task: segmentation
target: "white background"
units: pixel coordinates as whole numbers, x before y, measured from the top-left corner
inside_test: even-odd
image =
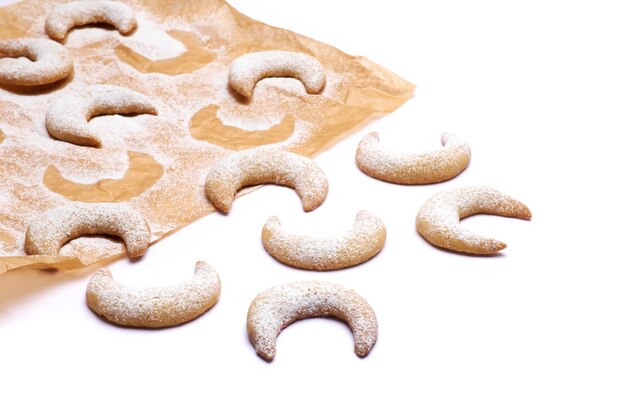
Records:
[[[626,27],[620,1],[436,1],[344,1],[232,0],[231,4],[253,18],[316,38],[354,55],[364,55],[418,85],[414,97],[396,113],[350,132],[341,143],[316,158],[331,182],[327,201],[316,211],[305,214],[294,191],[270,185],[236,201],[230,215],[213,214],[192,224],[154,246],[140,262],[119,261],[111,265],[114,276],[125,283],[177,282],[190,278],[195,260],[204,259],[216,268],[222,279],[222,298],[214,308],[194,322],[175,328],[155,331],[118,328],[98,319],[85,304],[84,290],[92,270],[71,273],[13,272],[0,276],[0,415],[267,415],[574,416],[626,416],[626,287],[624,269],[623,143],[626,138],[626,76],[625,53]],[[255,295],[272,285],[304,279],[323,279],[354,288],[371,303],[379,319],[379,342],[365,360],[354,356],[350,329],[338,320],[311,319],[289,326],[279,337],[275,361],[268,364],[256,356],[246,336],[246,308]],[[532,221],[478,215],[462,222],[469,228],[505,241],[510,246],[497,257],[472,257],[440,251],[426,243],[414,230],[414,218],[421,204],[435,192],[463,185],[488,185],[507,193],[527,204],[534,214]],[[350,228],[358,209],[373,211],[386,222],[388,237],[384,250],[369,263],[330,274],[300,271],[279,264],[265,252],[260,241],[261,226],[270,215],[277,215],[288,231],[338,235]],[[429,186],[398,186],[376,181],[361,173],[353,162],[358,140],[373,129],[389,144],[411,150],[438,149],[441,132],[452,132],[469,141],[473,154],[469,169],[451,182]]]

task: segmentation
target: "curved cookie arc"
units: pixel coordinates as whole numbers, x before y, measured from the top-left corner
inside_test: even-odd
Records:
[[[60,140],[82,146],[101,147],[101,139],[88,123],[91,118],[99,115],[122,114],[146,114],[157,115],[157,110],[144,94],[122,87],[110,85],[97,85],[88,87],[81,91],[60,96],[53,100],[46,113],[46,127],[50,135]]]
[[[58,255],[61,247],[69,241],[83,235],[105,234],[119,237],[124,241],[128,255],[132,257],[142,256],[146,251],[150,242],[150,230],[148,224],[140,213],[126,204],[114,203],[75,203],[69,205],[57,207],[49,210],[33,220],[27,228],[25,239],[25,250],[28,255]]]
[[[229,73],[229,86],[239,94],[247,98],[252,98],[254,88],[257,82],[264,78],[271,77],[291,77],[301,80],[308,94],[316,94],[322,91],[326,82],[325,69],[317,59],[309,55],[296,52],[272,50],[248,53],[237,58],[232,62]]]
[[[482,255],[491,255],[505,248],[507,244],[492,238],[484,237],[462,228],[459,223],[461,219],[476,214],[489,214],[528,220],[532,217],[530,210],[522,203],[501,192],[489,187],[464,187],[438,193],[425,202],[420,209],[416,218],[416,226],[418,233],[433,245],[454,251]]]
[[[180,284],[168,286],[147,288],[127,287],[115,281],[107,268],[100,269],[89,281],[86,292],[87,303],[91,310],[109,321],[122,326],[132,327],[159,328],[179,325],[197,318],[216,304],[219,298],[221,290],[221,283],[218,275],[214,269],[202,260],[196,263],[194,274],[192,278]]]
[[[383,247],[386,237],[386,228],[380,219],[368,211],[360,211],[357,215],[353,226],[344,236],[333,238],[318,238],[302,235],[297,235],[286,233],[277,217],[270,217],[265,224],[262,231],[262,242],[267,252],[280,262],[293,267],[310,270],[326,271],[350,267],[365,262],[378,254]]]
[[[45,31],[50,38],[60,41],[64,39],[67,34],[72,28],[89,24],[100,23],[106,23],[112,25],[122,34],[127,34],[131,32],[136,28],[137,24],[134,12],[130,7],[123,3],[118,1],[100,0],[83,0],[81,1],[74,1],[56,6],[47,16],[45,24]]]
[[[347,323],[353,332],[354,340],[354,351],[360,357],[367,356],[376,342],[378,334],[378,326],[376,316],[372,308],[366,300],[354,291],[334,283],[319,281],[306,281],[285,284],[272,287],[258,295],[252,302],[248,312],[247,325],[249,339],[258,355],[269,362],[274,359],[276,348],[276,340],[281,331],[295,321],[308,318],[319,317],[334,317]]]
[[[374,178],[393,183],[411,185],[439,183],[454,178],[468,167],[471,156],[470,146],[464,141],[451,134],[442,134],[441,139],[442,149],[423,153],[404,153],[395,151],[381,146],[377,132],[371,132],[362,139],[358,146],[356,154],[356,162],[361,171]]]
[[[318,165],[311,159],[294,153],[276,149],[264,148],[256,148],[230,154],[211,166],[207,175],[205,186],[205,191],[208,199],[216,208],[225,213],[229,212],[237,192],[241,188],[246,186],[270,183],[287,186],[293,188],[302,200],[303,210],[312,211],[324,202],[328,189],[328,182],[324,173]]]
[[[71,56],[64,46],[47,39],[33,38],[20,38],[0,41],[0,83],[18,86],[36,86],[49,84],[68,77],[73,71],[73,64]],[[29,59],[17,59],[21,57]]]

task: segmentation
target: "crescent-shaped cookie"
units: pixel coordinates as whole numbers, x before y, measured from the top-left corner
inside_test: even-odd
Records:
[[[529,220],[532,215],[529,209],[522,203],[497,190],[487,187],[464,187],[438,193],[425,202],[420,209],[416,218],[416,226],[418,233],[433,245],[454,251],[475,254],[486,255],[493,254],[505,248],[506,244],[495,239],[478,235],[459,226],[460,219],[476,214],[490,214]]]
[[[194,275],[191,279],[177,285],[147,288],[128,287],[117,282],[113,279],[110,270],[106,268],[99,269],[89,281],[86,292],[87,304],[95,313],[118,325],[132,327],[159,328],[180,325],[196,318],[215,305],[220,295],[221,285],[219,277],[215,270],[205,262],[200,261],[196,263]]]
[[[142,94],[127,88],[111,85],[93,85],[74,93],[60,96],[51,102],[46,114],[46,127],[49,133],[57,139],[78,145],[97,147],[101,147],[101,140],[88,123],[91,118],[98,115],[119,114],[157,114],[157,110],[150,102],[147,97]]]
[[[378,326],[375,314],[368,302],[354,291],[337,284],[320,281],[305,281],[274,286],[258,295],[252,302],[248,312],[247,321],[248,336],[258,355],[267,361],[271,361],[275,354],[277,337],[281,331],[295,321],[308,318],[332,316],[346,322],[353,332],[355,353],[360,357],[367,356],[377,340]]]
[[[270,183],[292,187],[302,200],[303,210],[312,211],[324,202],[328,189],[328,182],[324,173],[321,169],[312,159],[293,153],[281,150],[268,148],[255,148],[230,154],[217,162],[210,168],[206,179],[205,188],[206,194],[209,200],[216,208],[225,213],[229,212],[237,192],[241,188],[246,186]]]
[[[344,236],[333,238],[316,238],[304,235],[297,235],[286,233],[277,217],[270,217],[266,222],[262,231],[262,242],[267,252],[280,262],[297,268],[322,271],[340,269],[356,265],[364,262],[375,256],[383,247],[386,236],[386,228],[380,219],[368,211],[360,211],[352,228]]]
[[[125,243],[127,252],[130,257],[139,257],[145,253],[150,243],[150,231],[147,223],[139,212],[126,204],[114,203],[75,203],[69,205],[52,208],[33,220],[27,228],[25,240],[25,250],[28,255],[58,255],[59,251],[64,244],[73,239],[83,235],[106,234],[120,237]]]
[[[231,88],[241,95],[248,98],[252,97],[254,87],[259,80],[269,77],[291,77],[300,80],[309,94],[317,94],[323,89],[326,81],[325,69],[319,61],[313,57],[302,53],[275,50],[246,53],[232,62],[229,73],[229,84]]]
[[[362,139],[358,146],[356,154],[356,163],[363,172],[372,177],[389,182],[400,184],[431,184],[448,180],[460,174],[469,164],[471,153],[469,145],[464,141],[451,134],[444,134],[440,137],[443,149],[421,153],[408,153],[398,152],[381,146],[377,132],[371,132]]]
[[[73,72],[73,64],[71,56],[64,46],[47,39],[31,38],[23,38],[0,41],[0,83],[18,86],[35,86],[49,84],[68,77]],[[21,57],[28,59],[19,59]]]
[[[68,31],[75,27],[89,24],[100,23],[106,23],[112,25],[122,34],[127,34],[136,28],[137,22],[133,10],[125,4],[118,1],[96,0],[83,0],[81,1],[74,1],[56,6],[47,16],[45,24],[45,31],[50,38],[60,41],[64,39]]]

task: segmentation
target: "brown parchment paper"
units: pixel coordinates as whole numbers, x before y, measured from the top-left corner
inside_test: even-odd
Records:
[[[0,85],[0,274],[15,268],[45,268],[72,269],[126,255],[123,244],[114,238],[95,236],[77,238],[64,246],[59,256],[27,256],[24,252],[24,233],[31,220],[50,208],[75,202],[125,202],[141,212],[151,226],[152,243],[214,210],[205,197],[203,187],[208,166],[228,153],[258,146],[274,146],[312,156],[328,148],[345,133],[369,118],[391,112],[412,96],[413,85],[366,58],[350,56],[330,46],[286,30],[269,26],[242,15],[222,0],[126,0],[137,14],[138,29],[127,37],[107,26],[100,25],[77,28],[69,33],[64,42],[74,59],[74,75],[49,86],[25,88]],[[158,107],[159,115],[112,115],[93,118],[90,123],[103,140],[102,148],[83,147],[52,139],[45,129],[45,112],[54,98],[99,83],[119,85],[142,92]],[[315,56],[327,69],[327,85],[320,95],[308,95],[299,81],[285,78],[266,79],[257,83],[252,100],[244,100],[227,87],[229,62],[243,53],[267,49],[299,51]],[[62,1],[26,0],[0,9],[0,39],[24,37],[45,37],[44,24],[47,12]]]

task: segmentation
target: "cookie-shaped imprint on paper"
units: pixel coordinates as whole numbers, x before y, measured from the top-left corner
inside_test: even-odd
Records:
[[[64,46],[47,39],[33,38],[20,38],[0,41],[0,83],[16,86],[36,86],[49,84],[63,79],[69,76],[73,70],[73,64],[71,56]]]
[[[210,105],[201,109],[193,115],[189,123],[189,130],[192,137],[232,150],[243,150],[253,148],[258,146],[276,143],[285,141],[293,135],[295,127],[295,120],[292,115],[288,115],[283,118],[280,123],[274,125],[265,130],[256,130],[252,131],[238,128],[234,126],[225,125],[217,116],[219,108],[217,105]]]
[[[85,146],[100,147],[102,143],[96,132],[91,128],[88,122],[91,118],[99,115],[122,114],[146,114],[157,115],[157,108],[152,105],[148,98],[142,94],[124,87],[101,84],[87,87],[77,92],[60,96],[53,100],[46,113],[46,127],[50,135],[57,139],[78,145]]]
[[[55,166],[51,166],[46,169],[43,179],[44,184],[50,190],[61,195],[70,200],[89,203],[102,202],[119,202],[128,200],[139,195],[154,185],[163,176],[163,166],[156,161],[152,156],[143,153],[128,151],[128,168],[121,179],[103,179],[93,183],[83,184],[66,179]]]
[[[25,240],[25,250],[28,255],[58,255],[62,246],[71,240],[84,235],[92,235],[103,234],[117,236],[125,242],[127,254],[131,257],[141,257],[148,248],[150,241],[150,230],[148,224],[139,212],[124,203],[74,203],[69,205],[53,208],[45,212],[33,220],[27,228]]]
[[[215,55],[207,50],[196,34],[189,32],[178,30],[169,30],[166,33],[175,39],[181,42],[185,47],[186,51],[178,56],[160,60],[152,60],[135,51],[127,45],[121,44],[115,47],[115,53],[118,59],[134,68],[134,69],[143,73],[159,73],[173,76],[190,73],[204,67],[215,59]]]
[[[365,262],[378,254],[384,245],[386,234],[386,228],[380,219],[368,211],[360,211],[353,226],[343,237],[322,238],[286,233],[277,217],[270,217],[266,222],[262,231],[262,242],[267,252],[277,260],[287,265],[302,269],[323,271],[340,269],[350,267]]]
[[[533,216],[530,211],[524,204],[501,192],[489,187],[464,187],[456,189],[439,192],[424,203],[420,209],[416,218],[416,226],[418,233],[433,245],[453,251],[482,255],[491,255],[505,248],[507,244],[492,238],[484,237],[465,229],[460,226],[460,220],[466,217],[477,214],[489,214],[528,220]]]
[[[381,145],[377,132],[371,132],[360,141],[356,154],[356,164],[365,173],[371,177],[385,181],[400,184],[409,184],[413,185],[439,183],[453,178],[461,173],[469,164],[471,153],[469,145],[464,141],[451,134],[442,134],[441,139],[442,149],[423,153],[413,153],[399,152]]]
[[[134,12],[130,7],[123,3],[118,1],[96,0],[83,0],[79,1],[74,1],[56,6],[48,15],[45,22],[45,29],[46,33],[49,37],[58,41],[63,40],[68,32],[73,28],[90,24],[103,23],[109,24],[115,27],[120,33],[125,35],[130,33],[137,27],[137,23]]]
[[[175,326],[188,322],[200,316],[216,304],[220,296],[221,286],[219,276],[213,268],[203,261],[198,261],[192,278],[180,284],[160,287],[128,287],[114,280],[109,269],[105,268],[98,270],[90,280],[87,287],[86,294],[87,303],[91,310],[113,323],[123,326],[132,327],[159,328]]]
[[[325,70],[321,63],[315,58],[306,54],[295,52],[273,50],[247,53],[235,59],[230,66],[229,77],[229,86],[243,97],[251,98],[256,83],[265,77],[289,77],[301,80],[308,94],[316,94],[322,91],[326,82]]]
[[[376,342],[378,333],[378,326],[376,317],[372,308],[366,300],[354,291],[337,284],[320,281],[305,281],[274,286],[258,295],[252,302],[248,312],[247,321],[248,336],[257,354],[262,358],[268,361],[272,361],[275,355],[277,337],[282,330],[297,320],[316,317],[334,317],[347,323],[353,332],[354,340],[354,351],[360,357],[366,357]]]
[[[209,201],[219,210],[225,213],[229,212],[237,192],[242,187],[269,183],[286,186],[293,188],[300,197],[304,211],[312,211],[323,203],[326,197],[328,189],[328,182],[323,171],[312,159],[287,151],[268,148],[256,148],[230,154],[213,164],[210,168],[206,178],[205,189]]]

